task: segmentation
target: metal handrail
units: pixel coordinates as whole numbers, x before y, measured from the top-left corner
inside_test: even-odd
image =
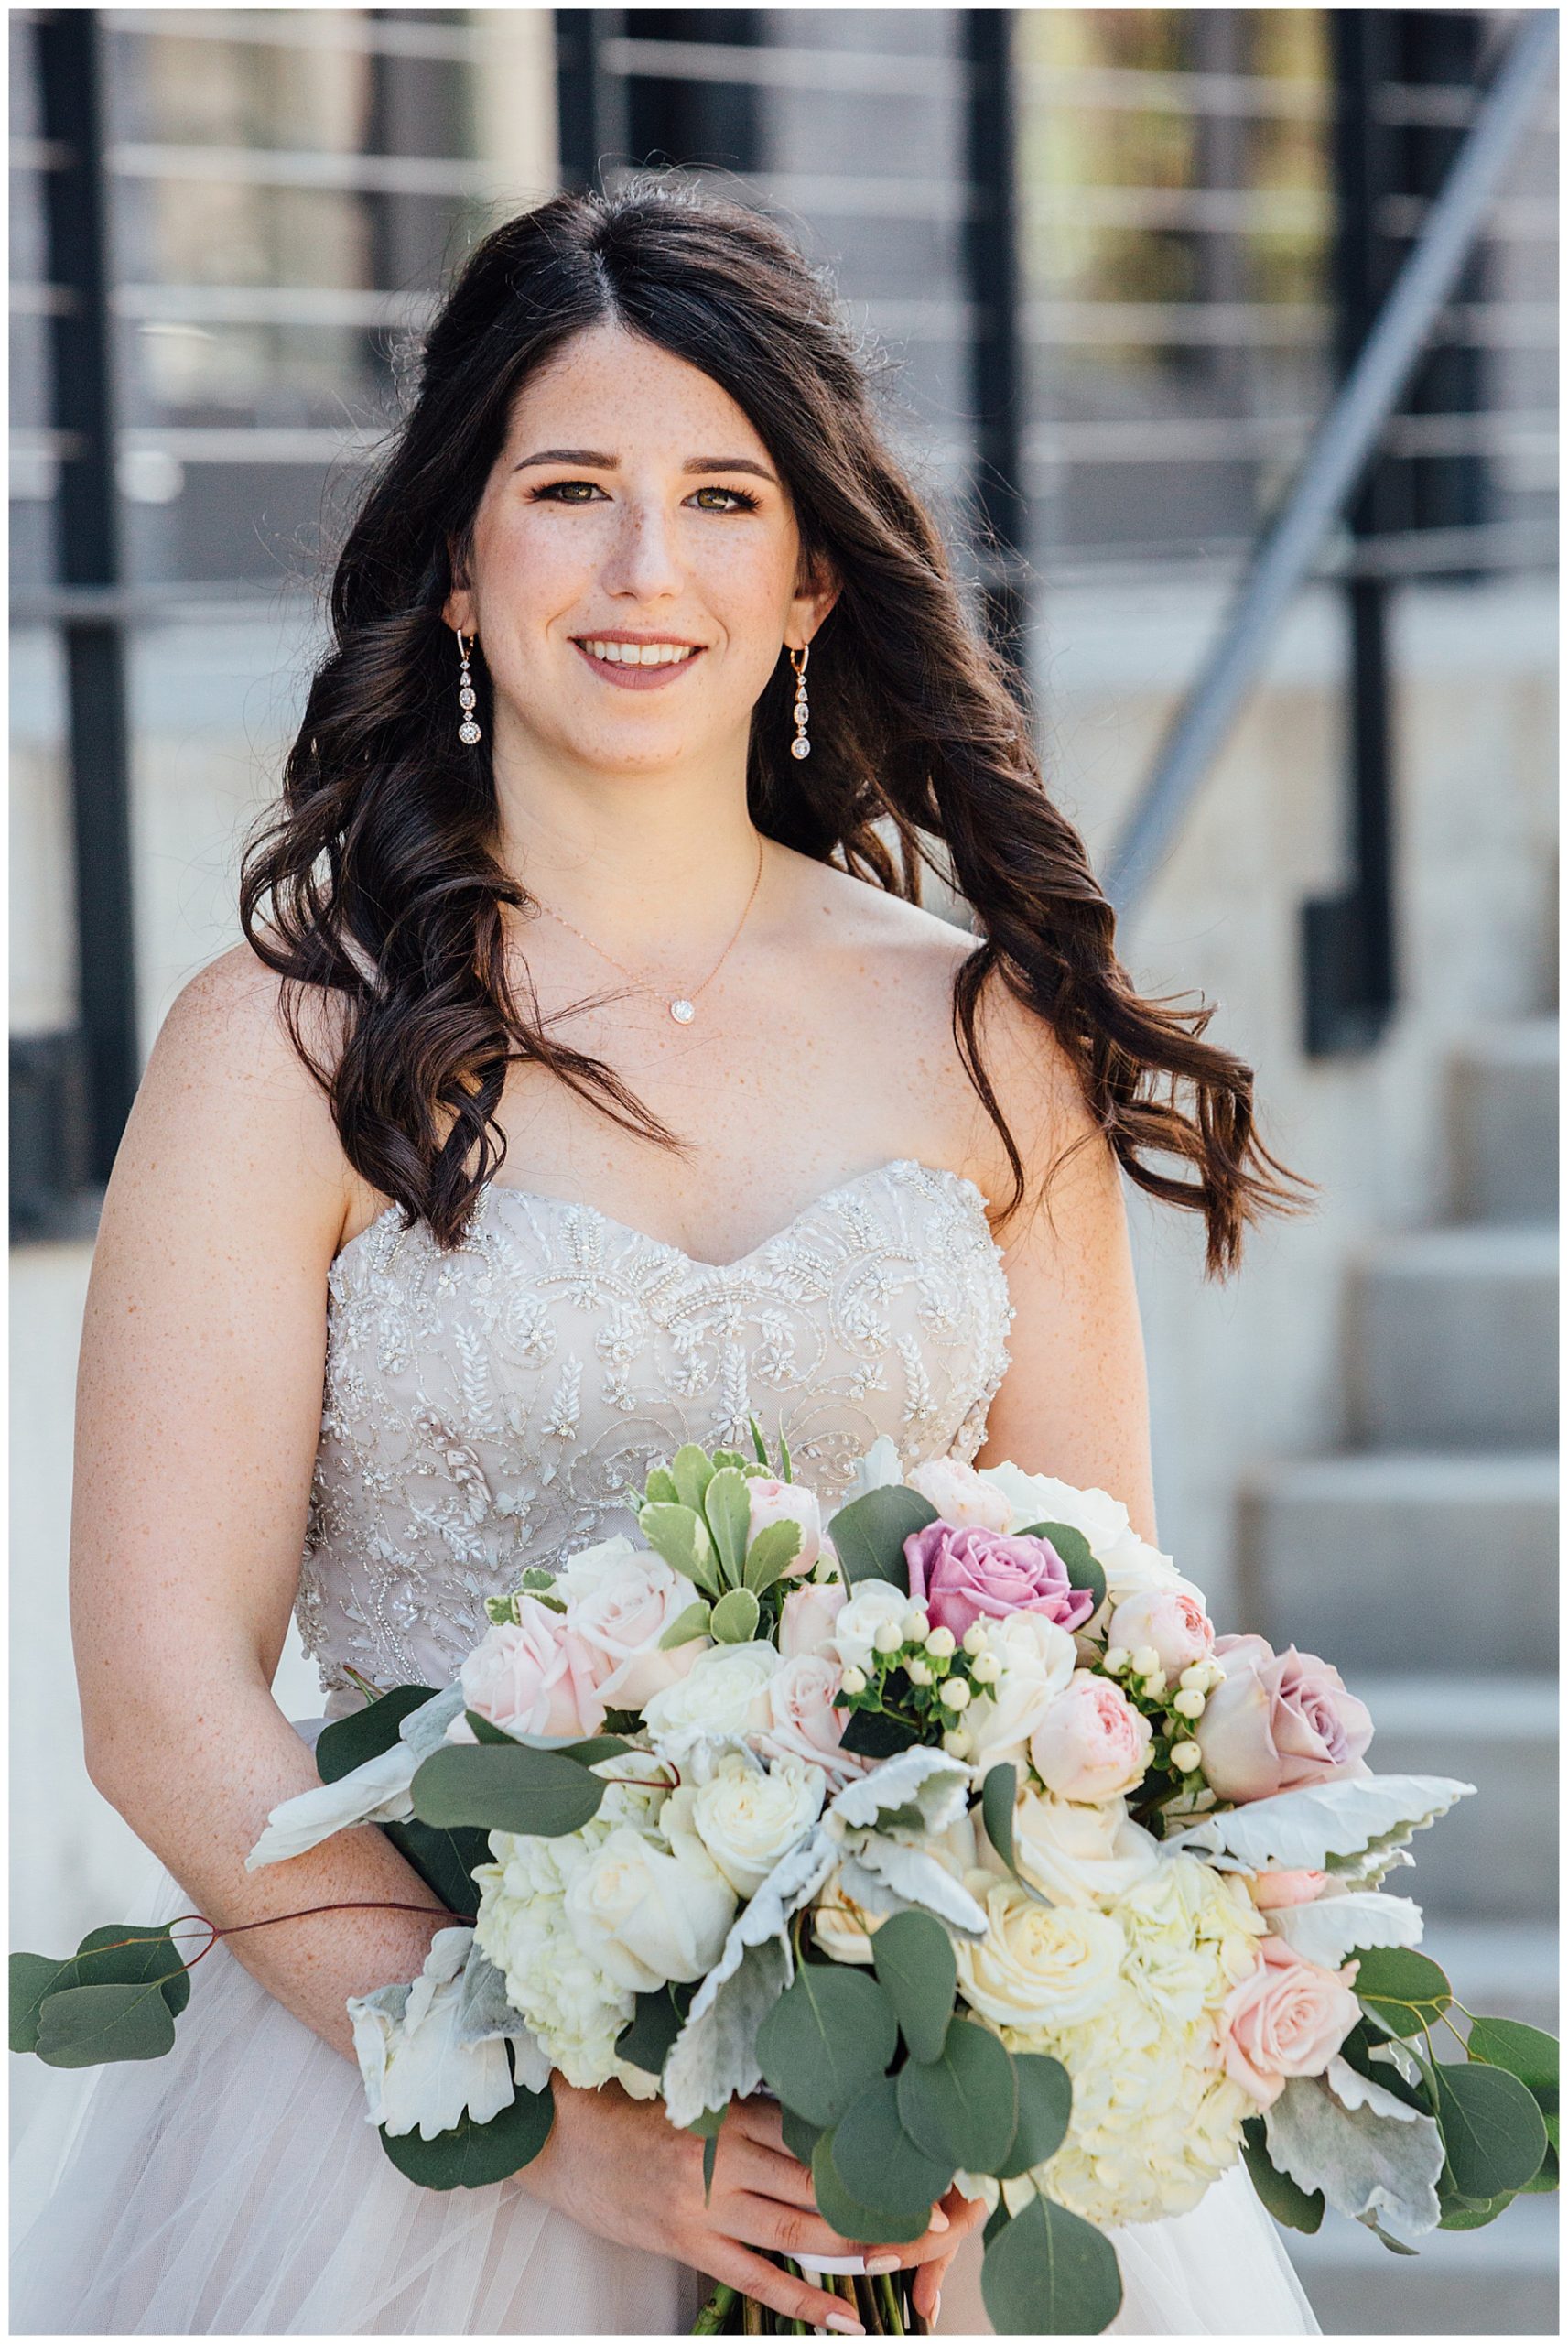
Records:
[[[1265,531],[1213,648],[1162,744],[1149,781],[1110,857],[1105,892],[1119,914],[1125,911],[1152,874],[1258,676],[1275,624],[1314,564],[1325,535],[1360,480],[1482,227],[1486,209],[1523,134],[1552,66],[1558,38],[1555,11],[1540,11],[1520,29],[1483,102],[1439,197],[1346,382],[1321,424],[1281,513]]]

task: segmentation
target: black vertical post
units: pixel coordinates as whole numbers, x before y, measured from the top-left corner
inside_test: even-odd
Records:
[[[1027,610],[1024,559],[1026,512],[1022,488],[1022,415],[1011,10],[979,6],[957,12],[968,71],[966,169],[969,205],[965,239],[967,292],[977,320],[970,344],[970,398],[976,420],[975,503],[987,545],[981,548],[988,631],[1022,681]]]
[[[586,191],[602,188],[604,168],[626,159],[627,141],[625,78],[611,70],[606,54],[608,43],[623,33],[626,12],[604,7],[555,11],[558,141],[562,187]]]
[[[41,14],[36,27],[43,136],[61,151],[44,180],[49,277],[66,298],[51,320],[53,418],[62,450],[58,511],[59,582],[68,587],[113,589],[121,580],[114,444],[107,194],[103,151],[102,29],[98,11],[60,9]],[[79,995],[90,1105],[89,1180],[106,1181],[138,1081],[129,801],[129,754],[124,646],[119,621],[108,616],[68,618],[63,629],[68,684],[68,737],[72,782]]]
[[[1342,894],[1303,905],[1303,1044],[1308,1055],[1322,1056],[1374,1046],[1386,1027],[1397,999],[1392,722],[1387,637],[1389,584],[1374,572],[1352,572],[1346,584],[1350,883]],[[1393,12],[1347,7],[1330,13],[1336,100],[1334,156],[1337,204],[1335,267],[1336,364],[1342,379],[1355,362],[1393,280],[1398,258],[1380,225],[1381,204],[1394,188],[1395,158],[1390,130],[1379,120],[1377,92],[1391,77]],[[1374,461],[1346,515],[1355,548],[1371,545],[1384,527],[1395,485],[1387,461]]]

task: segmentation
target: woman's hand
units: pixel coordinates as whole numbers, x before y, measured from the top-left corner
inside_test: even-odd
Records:
[[[984,2216],[984,2206],[940,2213],[923,2238],[903,2246],[862,2245],[834,2231],[816,2210],[809,2171],[784,2146],[778,2106],[758,2097],[732,2107],[719,2132],[710,2198],[704,2199],[701,2140],[670,2126],[659,2102],[633,2100],[616,2084],[583,2092],[556,2079],[556,2122],[545,2150],[519,2176],[525,2189],[600,2235],[686,2263],[789,2317],[843,2335],[864,2332],[842,2299],[779,2268],[767,2255],[834,2257],[864,2253],[872,2271],[925,2263],[938,2273],[925,2295],[932,2299],[959,2239]]]

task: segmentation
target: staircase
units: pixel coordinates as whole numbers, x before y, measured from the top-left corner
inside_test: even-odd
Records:
[[[1479,1031],[1454,1051],[1450,1069],[1450,1223],[1379,1241],[1352,1270],[1348,1299],[1345,1452],[1274,1465],[1255,1476],[1244,1497],[1243,1591],[1249,1626],[1332,1659],[1374,1712],[1378,1769],[1451,1774],[1479,1789],[1416,1844],[1417,1872],[1402,1876],[1427,1913],[1427,1944],[1468,2008],[1556,2028],[1556,1410],[1557,1021],[1541,1016]],[[1416,2262],[1392,2256],[1358,2226],[1331,2219],[1316,2238],[1287,2240],[1327,2333],[1556,2334],[1556,2198],[1521,2198],[1500,2223],[1477,2232],[1433,2234]]]

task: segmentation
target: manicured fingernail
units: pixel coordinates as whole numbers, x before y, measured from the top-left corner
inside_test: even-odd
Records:
[[[878,2275],[892,2272],[899,2267],[899,2258],[892,2255],[868,2258],[865,2267],[868,2275]]]
[[[934,2299],[928,2321],[928,2325],[935,2328],[940,2314],[942,2298],[940,2289]]]
[[[863,2336],[866,2332],[862,2325],[846,2315],[836,2313],[826,2316],[825,2326],[832,2333],[854,2336]]]
[[[933,2209],[929,2226],[930,2230],[936,2232],[946,2231],[950,2226],[949,2219],[939,2207]]]

